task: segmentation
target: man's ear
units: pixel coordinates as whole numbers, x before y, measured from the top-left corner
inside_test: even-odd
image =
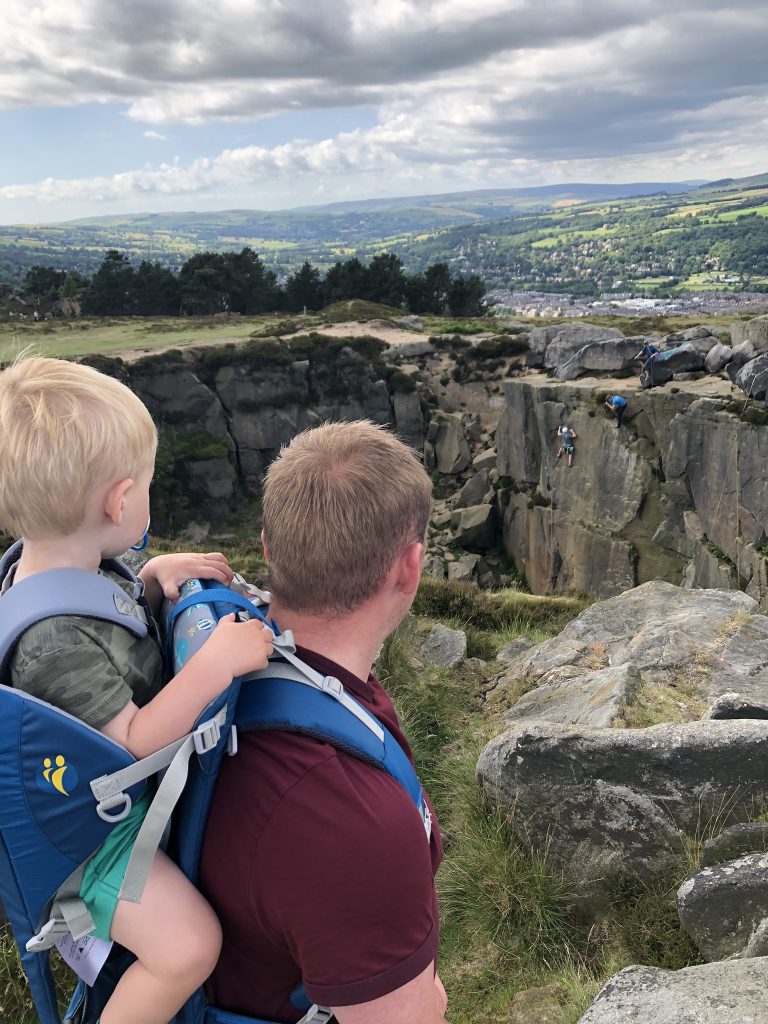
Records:
[[[264,531],[262,528],[260,535],[260,540],[262,547],[265,559],[268,563],[270,560],[269,552],[268,550]]]
[[[401,554],[398,560],[399,564],[397,583],[401,592],[407,595],[415,594],[420,582],[424,557],[424,546],[422,542],[414,541],[409,544]]]
[[[126,478],[119,481],[110,488],[105,497],[103,506],[105,515],[112,521],[113,525],[117,526],[121,525],[123,516],[126,496],[128,492],[135,482],[132,478]]]

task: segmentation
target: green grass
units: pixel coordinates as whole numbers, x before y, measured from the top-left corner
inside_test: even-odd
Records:
[[[221,322],[208,317],[194,318],[106,318],[59,320],[19,325],[0,324],[0,360],[28,346],[37,354],[64,357],[71,357],[95,353],[148,352],[164,347],[185,348],[194,345],[246,340],[254,330],[263,328],[265,321],[279,323],[280,317],[239,318]]]
[[[507,589],[493,592],[481,591],[472,584],[459,581],[447,581],[424,575],[413,609],[416,614],[427,616],[458,627],[489,635],[497,650],[515,636],[525,636],[536,641],[555,634],[595,599],[588,596],[544,597],[528,594],[519,590]]]
[[[8,925],[0,927],[0,1020],[5,1024],[39,1024],[39,1019],[34,1009],[15,943]],[[60,997],[59,1002],[60,1010],[64,1011],[74,986],[75,978],[54,952],[51,958],[54,977]]]

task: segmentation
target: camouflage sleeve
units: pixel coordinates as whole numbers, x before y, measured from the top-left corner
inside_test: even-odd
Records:
[[[104,633],[117,627],[74,617],[55,617],[36,624],[23,635],[14,653],[11,665],[11,679],[13,686],[49,703],[74,716],[96,729],[101,729],[129,704],[134,694],[116,664],[115,651],[110,648]]]

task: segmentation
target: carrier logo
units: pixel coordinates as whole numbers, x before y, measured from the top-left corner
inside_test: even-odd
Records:
[[[51,787],[63,795],[68,797],[77,784],[78,778],[76,770],[66,762],[64,755],[58,754],[55,758],[45,757],[43,760],[41,776],[38,781],[41,789],[46,792]]]

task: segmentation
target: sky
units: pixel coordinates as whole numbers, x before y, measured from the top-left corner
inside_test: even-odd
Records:
[[[674,181],[736,177],[768,171],[768,0],[336,0],[3,0],[0,40],[0,223],[52,222],[80,217],[179,210],[278,209],[356,199],[572,182]]]

